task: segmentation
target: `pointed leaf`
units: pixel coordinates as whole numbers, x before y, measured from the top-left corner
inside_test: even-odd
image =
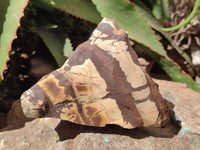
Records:
[[[46,45],[50,50],[56,61],[59,66],[63,65],[63,64],[66,60],[67,59],[64,55],[63,50],[64,46],[65,36],[62,35],[62,34],[49,31],[44,29],[38,28],[36,29],[38,30],[34,32],[38,33],[45,43]]]
[[[161,19],[166,20],[169,18],[169,0],[154,0],[152,6],[152,12],[157,19]]]
[[[16,32],[18,28],[20,25],[20,19],[24,14],[23,15],[24,10],[28,3],[28,0],[10,0],[9,6],[7,9],[7,11],[4,23],[3,24],[3,28],[2,33],[0,39],[0,57],[1,55],[0,64],[0,72],[1,76],[5,67],[8,56],[8,53],[10,49],[11,51],[11,46],[12,42],[16,37]]]
[[[99,23],[101,20],[101,16],[97,10],[96,10],[95,6],[92,2],[84,0],[34,0],[34,4],[38,5],[39,6],[45,6],[47,5],[51,7],[66,11],[68,13],[81,18],[89,21],[93,23]]]
[[[159,0],[154,0],[153,3],[152,8],[152,12],[157,19],[161,19],[162,17],[161,3],[161,1]]]
[[[37,33],[43,40],[46,45],[47,46],[54,57],[56,61],[59,66],[64,65],[62,64],[66,61],[67,57],[64,56],[64,47],[67,35],[62,29],[53,28],[52,24],[43,16],[41,16],[37,19],[39,20],[36,29],[33,29],[33,31]]]
[[[67,38],[65,41],[64,48],[63,53],[64,51],[64,56],[68,58],[73,52],[73,48],[71,43],[69,39]]]
[[[0,3],[0,36],[2,34],[3,26],[4,20],[5,22],[5,17],[7,9],[9,5],[9,0],[1,0]]]
[[[136,8],[137,9],[142,13],[144,18],[151,27],[155,29],[158,29],[163,27],[155,18],[151,12],[151,10],[144,5],[140,0],[133,0],[134,4],[134,8],[135,6]]]
[[[170,15],[169,14],[169,0],[162,0],[161,4],[162,2],[162,7],[163,15],[165,20],[168,20]]]

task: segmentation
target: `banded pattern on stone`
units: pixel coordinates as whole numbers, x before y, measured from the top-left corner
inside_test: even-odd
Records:
[[[159,93],[158,86],[152,80],[141,68],[139,64],[138,59],[130,44],[127,32],[119,28],[117,24],[113,21],[105,18],[96,28],[89,40],[79,45],[75,51],[62,67],[45,76],[32,87],[23,93],[21,97],[23,110],[26,116],[31,118],[48,116],[49,117],[54,117],[80,124],[92,126],[98,126],[102,127],[108,124],[114,124],[119,125],[125,128],[133,128],[143,126],[164,125],[169,119],[169,110],[165,101]]]

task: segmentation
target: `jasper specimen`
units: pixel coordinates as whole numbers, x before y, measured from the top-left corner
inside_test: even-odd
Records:
[[[21,97],[21,102],[24,114],[28,117],[32,118],[41,117],[54,117],[83,125],[103,127],[107,124],[115,124],[125,128],[132,128],[144,126],[163,126],[169,119],[169,110],[165,101],[160,95],[157,84],[153,82],[149,75],[142,70],[140,66],[136,55],[130,44],[127,32],[119,28],[115,22],[105,17],[93,32],[89,40],[79,45],[73,54],[69,58],[62,67],[45,76],[28,90],[23,93]]]

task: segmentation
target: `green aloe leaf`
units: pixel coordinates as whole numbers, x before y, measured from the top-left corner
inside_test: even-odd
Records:
[[[32,29],[32,31],[37,33],[42,39],[48,48],[50,50],[56,61],[59,66],[62,66],[63,64],[69,56],[73,53],[73,49],[67,36],[66,32],[61,28],[60,28],[56,25],[51,24],[44,16],[41,16],[37,19],[40,20],[35,29]]]
[[[195,91],[200,92],[200,89],[193,79],[189,76],[181,72],[180,66],[174,62],[170,59],[166,57],[159,54],[153,50],[152,50],[148,47],[147,47],[140,43],[137,43],[145,52],[155,60],[168,75],[172,80],[177,82],[186,83],[188,88],[190,88],[194,90]]]
[[[155,18],[151,12],[151,10],[144,5],[140,0],[132,0],[134,4],[134,7],[140,11],[138,12],[141,12],[142,13],[144,18],[147,22],[147,24],[151,26],[152,28],[157,29],[164,27],[159,23],[157,19],[155,19]]]
[[[148,24],[149,25],[156,30],[162,34],[171,44],[180,55],[181,56],[186,60],[192,69],[194,68],[192,63],[191,59],[188,54],[184,52],[178,47],[176,45],[166,32],[161,31],[160,29],[164,27],[158,22],[159,21],[155,19],[148,8],[139,0],[132,0],[134,1],[134,5],[143,15],[143,16],[147,22]]]
[[[161,19],[162,18],[162,14],[161,1],[159,0],[154,0],[152,6],[152,12],[154,16],[158,19]]]
[[[73,52],[73,48],[71,43],[69,39],[67,38],[65,41],[63,52],[64,52],[64,56],[68,58]]]
[[[38,6],[47,8],[47,4],[50,7],[56,8],[62,10],[63,10],[68,13],[86,20],[96,24],[100,22],[102,18],[98,11],[96,10],[95,6],[91,1],[85,0],[34,0],[33,3]]]
[[[170,15],[169,14],[169,0],[162,0],[162,7],[163,15],[163,19],[164,19],[168,20]]]
[[[24,10],[28,3],[28,0],[11,0],[9,1],[9,5],[7,8],[7,10],[5,18],[0,21],[6,20],[3,22],[3,26],[0,38],[0,57],[1,55],[0,64],[0,74],[1,76],[6,65],[6,63],[8,56],[9,50],[11,50],[11,46],[12,42],[16,37],[16,32],[20,24],[20,19],[24,14],[23,15]],[[1,4],[4,2],[3,0],[0,4]],[[1,7],[4,7],[4,5],[1,5]],[[5,7],[7,6],[7,4],[5,4]],[[5,14],[5,10],[4,9],[4,14]]]
[[[123,0],[92,0],[95,5],[96,5],[97,9],[101,14],[103,17],[107,17],[108,18],[113,19],[118,23],[120,27],[128,31],[129,33],[129,37],[141,45],[145,50],[165,71],[171,78],[174,81],[186,83],[189,88],[191,88],[196,91],[200,92],[200,90],[197,85],[190,77],[185,74],[182,74],[181,71],[180,67],[170,59],[168,57],[165,51],[154,34],[146,21],[143,16],[142,12],[133,4],[127,1]],[[156,29],[157,28],[161,25],[155,23],[157,22],[155,21],[151,21],[151,23],[155,25]]]
[[[167,20],[169,17],[169,0],[154,0],[152,6],[152,12],[154,16],[158,19],[160,19]]]
[[[7,9],[9,5],[9,0],[1,0],[0,3],[0,36],[2,34],[3,26],[4,20],[5,22],[5,17]]]

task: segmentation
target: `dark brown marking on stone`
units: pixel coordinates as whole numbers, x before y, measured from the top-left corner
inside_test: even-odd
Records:
[[[112,36],[114,31],[112,27],[107,23],[103,23],[97,26],[98,30],[105,34],[106,34],[110,36]],[[98,36],[97,38],[99,38]],[[103,37],[102,39],[104,39]]]
[[[121,69],[117,60],[106,52],[95,45],[91,45],[88,41],[78,47],[74,54],[73,60],[71,59],[68,60],[68,63],[70,66],[83,64],[83,63],[86,59],[90,58],[94,64],[100,75],[105,81],[107,85],[107,91],[109,91],[108,97],[112,97],[117,100],[117,105],[118,103],[119,108],[122,112],[122,116],[136,116],[134,117],[130,117],[130,118],[126,117],[123,119],[126,121],[130,121],[132,125],[135,126],[143,124],[142,118],[139,114],[135,105],[135,102],[130,93],[134,90],[131,86],[130,83],[127,82],[126,77],[124,73]],[[125,107],[123,105],[128,106],[131,105],[132,109],[131,115],[127,115],[123,107]],[[118,97],[121,95],[127,94],[129,93],[130,94],[128,98],[127,102],[125,105],[123,100]],[[118,35],[119,37],[115,37],[115,39],[123,38]],[[111,40],[111,37],[106,38]],[[77,59],[83,61],[76,61]],[[104,70],[100,69],[102,68],[106,68]],[[113,74],[116,76],[111,76]],[[132,118],[131,121],[129,120]],[[77,63],[79,62],[80,64]]]
[[[131,93],[133,89],[130,84],[127,81],[124,73],[119,66],[119,62],[115,60],[113,60],[114,67],[112,73],[115,76],[109,77],[113,79],[111,84],[107,82],[111,80],[110,79],[106,80],[107,84],[110,84],[110,88],[111,94],[108,96],[116,99],[118,105],[123,117],[124,121],[129,122],[133,125],[135,126],[139,126],[143,125],[143,122],[141,117],[135,105],[135,101],[132,96]],[[105,72],[101,72],[100,75],[103,76],[104,80],[106,78],[104,75]],[[124,108],[129,108],[127,107],[131,108],[132,109],[128,110]],[[95,65],[99,65],[101,64],[97,64]],[[135,117],[132,117],[133,116]]]
[[[75,116],[77,117],[74,119],[74,122],[80,124],[84,124],[81,120],[79,116]]]
[[[50,106],[51,108],[46,116],[47,117],[51,117],[60,118],[60,114],[62,113],[62,109],[65,108],[71,109],[69,108],[73,107],[73,104],[71,102],[67,101],[66,103],[61,103],[54,105],[50,104]]]
[[[88,92],[88,88],[86,86],[82,85],[79,85],[75,86],[78,91],[83,92]]]
[[[130,47],[132,47],[129,41],[128,37],[128,33],[126,32],[125,31],[120,33],[120,37],[119,34],[112,33],[115,32],[112,27],[111,27],[109,23],[101,23],[101,24],[97,26],[97,29],[103,33],[107,34],[110,36],[107,38],[100,38],[105,40],[109,38],[110,40],[114,39],[113,40],[117,39],[119,41],[126,41],[127,44],[129,48],[127,50],[130,54],[133,61],[136,65],[140,66],[139,62],[137,58],[137,56],[133,49]],[[120,31],[118,30],[123,30],[115,23],[117,22],[112,22],[117,30]],[[109,20],[108,18],[107,20]]]
[[[110,91],[109,97],[116,99],[118,105],[120,110],[121,110],[124,121],[129,122],[134,126],[142,126],[143,124],[142,118],[141,117],[135,105],[135,101],[131,94],[132,91],[134,90],[130,84],[126,79],[126,77],[123,71],[122,71],[118,61],[110,55],[106,54],[106,52],[97,47],[95,49],[95,53],[93,54],[91,59],[95,65],[102,78],[106,81],[107,85],[107,86]],[[100,62],[107,62],[112,63],[113,67],[109,66],[108,68],[107,66],[105,70],[100,70],[101,67],[106,67]],[[131,111],[127,111],[127,109],[124,109],[124,106],[128,106],[131,107]],[[112,59],[112,62],[108,62],[111,61]],[[106,69],[109,68],[108,70]]]
[[[149,87],[148,82],[147,84],[140,86],[136,88],[133,88],[134,91],[140,91],[148,87]]]
[[[93,125],[98,126],[100,125],[103,120],[101,116],[99,115],[95,116],[95,117],[91,119],[93,123]]]
[[[70,66],[79,65],[83,64],[86,59],[91,59],[96,68],[100,75],[105,81],[107,85],[107,89],[110,93],[104,98],[108,97],[116,99],[118,105],[120,110],[121,110],[123,118],[126,122],[130,122],[133,126],[142,126],[143,122],[141,117],[135,105],[135,101],[130,93],[134,90],[128,82],[124,73],[121,69],[117,60],[106,52],[102,50],[98,47],[96,45],[92,45],[88,42],[84,42],[86,43],[81,44],[74,53],[74,57],[70,57],[72,58],[67,61]],[[131,111],[126,112],[126,109],[124,109],[124,106],[128,106],[131,107]],[[129,92],[129,96],[124,97],[122,96],[126,94],[128,95]],[[81,61],[76,61],[78,58],[79,56],[79,60],[83,60]],[[102,68],[106,68],[104,70],[100,69]]]
[[[69,79],[65,77],[60,73],[56,70],[51,73],[55,76],[56,80],[57,78],[59,82],[58,83],[59,85],[64,87],[64,92],[67,98],[68,96],[69,95],[74,98],[75,98],[75,94],[72,88],[72,84],[69,80]],[[66,69],[65,71],[67,71]]]
[[[113,21],[112,22],[113,26],[114,24],[115,30],[114,29],[109,23],[105,23],[105,22],[98,25],[97,28],[98,30],[102,32],[111,36],[117,33],[113,33],[120,30],[121,30],[117,23]],[[110,19],[106,19],[106,21],[112,21]]]
[[[165,107],[166,105],[165,106],[166,102],[162,97],[159,92],[158,87],[158,85],[152,80],[148,74],[144,75],[146,76],[148,83],[149,88],[150,86],[150,95],[151,99],[150,100],[154,101],[157,105],[158,111],[160,108],[161,106],[162,108],[163,103]]]
[[[80,96],[88,96],[88,94],[80,94]]]
[[[49,98],[46,94],[44,90],[38,85],[38,83],[34,85],[31,89],[33,89],[33,90],[35,94],[33,95],[36,95],[33,100],[33,101],[37,101],[37,99],[44,100],[45,106],[45,110],[46,110],[45,115],[42,116],[51,117],[60,118],[61,111],[64,107],[68,107],[68,108],[72,107],[70,103],[72,102],[68,101],[64,101],[61,103],[54,105],[52,103]],[[60,75],[57,71],[58,70],[53,71],[52,73],[57,80],[59,78],[61,79],[61,84],[62,82],[63,80],[63,78],[62,75]],[[49,75],[47,75],[43,77],[39,82],[43,80],[44,79],[48,78]],[[68,80],[66,84],[65,82],[64,85],[70,85],[70,83]],[[71,89],[71,92],[67,92],[71,94],[72,92],[73,94],[73,90]],[[64,88],[69,90],[70,88],[66,88],[68,87]],[[61,85],[60,83],[61,87],[62,85],[62,84]],[[62,78],[60,78],[60,77],[62,77]],[[40,93],[42,94],[39,94]]]
[[[87,125],[92,125],[92,123],[91,122],[85,114],[85,113],[82,107],[82,104],[79,104],[78,100],[74,102],[76,102],[78,108],[78,112],[82,118],[84,124]]]
[[[68,114],[66,114],[68,118],[69,116],[69,120],[75,122],[75,123],[84,124],[81,120],[82,119],[78,116],[80,115],[78,114],[73,111],[72,111]],[[63,114],[65,115],[65,113]]]
[[[38,111],[40,115],[40,117],[41,117],[45,116],[48,112],[49,108],[48,106],[48,102],[47,102],[49,99],[45,92],[41,87],[36,84],[31,87],[31,91],[33,92],[33,95],[27,95],[27,91],[22,94],[29,99],[27,100],[32,103],[35,107],[36,105],[37,110],[36,108],[35,111]],[[39,100],[42,101],[40,100],[44,100],[42,104],[42,106],[39,102]],[[45,110],[42,109],[43,106],[45,106]],[[42,79],[44,79],[43,77]]]
[[[142,103],[147,101],[149,99],[147,98],[144,99],[136,100],[136,104]]]
[[[153,100],[156,104],[157,109],[159,113],[159,119],[163,121],[164,122],[160,125],[164,126],[170,119],[169,114],[170,113],[169,110],[166,100],[164,100],[164,99],[159,92],[158,88],[159,88],[158,84],[157,84],[152,80],[148,74],[146,74],[146,78],[147,78],[151,93],[150,91],[150,95],[152,101]]]
[[[68,64],[71,66],[82,65],[85,61],[87,59],[91,57],[93,53],[93,50],[89,49],[91,48],[85,49],[88,47],[88,43],[90,45],[88,41],[87,41],[83,43],[77,47],[76,51],[74,51],[74,52],[68,60]]]
[[[73,102],[63,103],[63,104],[59,104],[57,105],[58,107],[59,105],[64,105],[64,107],[63,108],[71,109],[71,107],[73,107]],[[55,106],[56,106],[56,105]]]
[[[60,96],[62,93],[61,89],[58,87],[57,86],[54,82],[55,81],[47,81],[44,83],[45,85],[53,96],[53,97],[57,98],[55,97],[60,97]]]
[[[89,106],[84,109],[86,109],[85,112],[86,110],[86,115],[91,117],[91,115],[92,117],[97,110],[96,108],[90,107]]]
[[[140,66],[140,65],[137,54],[135,52],[132,48],[127,50],[129,51],[129,52],[133,61],[136,65]],[[127,44],[128,42],[128,47],[132,47],[128,39],[126,40],[128,41]],[[145,73],[144,70],[143,72]],[[128,37],[127,36],[127,38],[128,38]],[[138,59],[135,59],[136,58]],[[142,69],[142,68],[141,67],[141,69]]]
[[[33,88],[31,88],[34,93],[34,97],[29,97],[29,101],[31,102],[35,102],[38,103],[38,100],[43,100],[44,98],[44,100],[48,99],[49,101],[48,97],[45,92],[41,87],[36,84],[33,86],[31,87]]]

